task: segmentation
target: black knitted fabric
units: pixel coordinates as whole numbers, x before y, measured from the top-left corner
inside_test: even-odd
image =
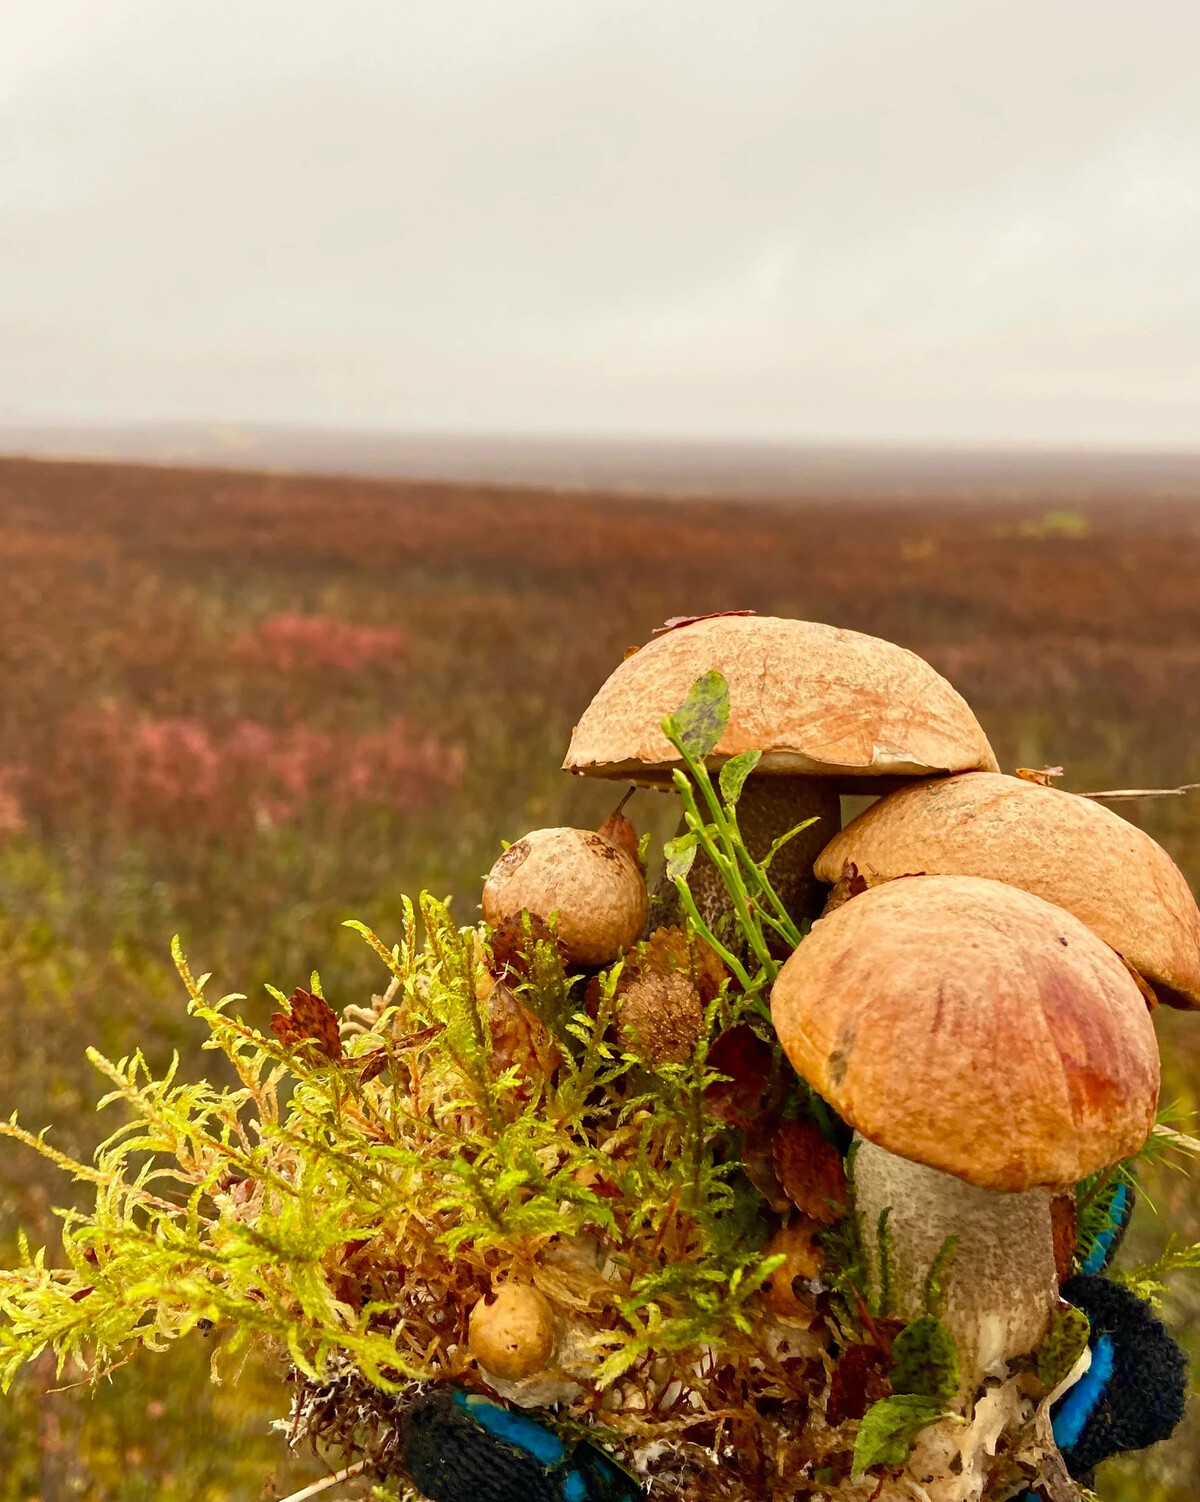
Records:
[[[1114,1348],[1114,1370],[1108,1386],[1075,1445],[1064,1451],[1064,1460],[1073,1478],[1086,1484],[1099,1463],[1119,1453],[1139,1450],[1169,1437],[1182,1419],[1187,1393],[1188,1372],[1186,1356],[1147,1304],[1125,1288],[1102,1276],[1081,1274],[1069,1279],[1062,1287],[1062,1297],[1083,1311],[1091,1321],[1093,1343],[1103,1332],[1110,1335]]]
[[[562,1502],[561,1480],[548,1472],[534,1459],[482,1430],[448,1396],[432,1395],[408,1410],[403,1417],[404,1470],[429,1502]]]

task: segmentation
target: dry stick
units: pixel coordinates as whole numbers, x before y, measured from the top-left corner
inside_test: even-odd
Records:
[[[1200,783],[1191,783],[1168,789],[1121,789],[1087,792],[1077,795],[1085,798],[1101,800],[1114,800],[1143,798],[1183,796],[1200,788]]]
[[[281,1502],[304,1502],[333,1486],[362,1474],[366,1467],[366,1462],[362,1461],[333,1475],[323,1479],[289,1495]]]

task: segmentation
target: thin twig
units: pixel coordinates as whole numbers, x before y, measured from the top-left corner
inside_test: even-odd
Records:
[[[366,1470],[366,1462],[362,1461],[352,1466],[297,1491],[284,1498],[281,1502],[305,1502],[333,1486],[356,1477]]]
[[[1153,1134],[1169,1142],[1175,1147],[1200,1158],[1200,1141],[1195,1138],[1162,1124],[1156,1124],[1153,1129]]]
[[[1168,789],[1149,788],[1117,789],[1079,793],[1081,797],[1099,800],[1116,800],[1183,796],[1200,788],[1200,783],[1191,783]]]

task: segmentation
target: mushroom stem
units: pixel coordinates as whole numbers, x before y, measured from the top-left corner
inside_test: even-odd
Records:
[[[1039,1188],[1013,1194],[977,1187],[953,1176],[897,1156],[857,1136],[858,1149],[854,1161],[854,1192],[872,1285],[877,1291],[880,1283],[879,1219],[886,1208],[892,1241],[891,1291],[898,1315],[910,1319],[923,1313],[924,1280],[947,1237],[956,1232],[959,1244],[944,1280],[941,1318],[957,1343],[962,1381],[960,1400],[969,1402],[989,1367],[1032,1351],[1041,1342],[1059,1298],[1051,1221],[1051,1191]]]
[[[791,839],[773,858],[769,871],[771,883],[794,922],[812,922],[820,913],[826,890],[812,874],[816,857],[841,826],[840,799],[835,783],[824,778],[761,774],[748,777],[737,805],[738,826],[749,855],[758,863],[766,857],[774,840],[809,818],[817,821]],[[687,881],[700,914],[711,927],[731,911],[731,903],[722,878],[707,857],[699,853]],[[664,872],[655,888],[651,903],[649,928],[679,921],[678,893]],[[686,833],[686,825],[681,823],[678,833]]]

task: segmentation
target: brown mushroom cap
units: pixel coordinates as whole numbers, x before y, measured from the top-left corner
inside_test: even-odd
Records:
[[[557,913],[557,933],[567,963],[590,966],[608,964],[640,937],[647,915],[647,890],[637,862],[598,833],[570,828],[535,830],[509,847],[493,866],[483,887],[482,908],[485,919],[492,926],[526,911],[546,922]]]
[[[1156,841],[1098,802],[1018,778],[988,773],[975,773],[912,785],[878,802],[834,836],[818,858],[814,870],[821,881],[833,884],[851,861],[870,884],[912,872],[987,877],[1026,889],[1075,915],[1149,980],[1162,1001],[1180,1007],[1200,1007],[1200,911],[1182,873]]]
[[[1075,917],[1033,895],[997,882],[971,877],[924,876],[890,882],[857,897],[818,922],[781,971],[773,989],[771,1013],[783,1047],[795,1068],[860,1134],[892,1153],[986,1188],[1015,1192],[1038,1186],[1065,1187],[1139,1150],[1153,1125],[1159,1082],[1159,1056],[1146,1001],[1120,959]]]
[[[714,668],[728,680],[731,710],[727,727],[709,762],[714,766],[743,750],[761,750],[758,772],[874,779],[931,775],[938,772],[997,768],[992,749],[966,703],[947,681],[917,655],[882,639],[822,624],[770,617],[719,616],[699,621],[657,637],[626,660],[608,677],[576,727],[563,767],[573,772],[650,784],[667,782],[679,759],[660,729],[662,719],[680,706],[697,677]]]

